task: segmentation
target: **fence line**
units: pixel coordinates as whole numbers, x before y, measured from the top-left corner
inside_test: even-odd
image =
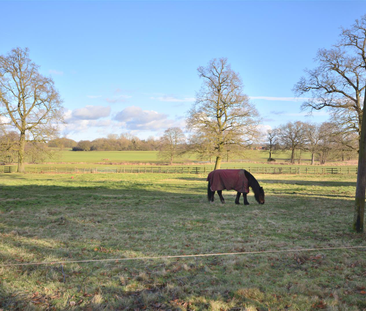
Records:
[[[213,170],[213,166],[206,166],[201,166],[119,166],[112,168],[70,168],[42,167],[27,167],[26,169],[27,173],[163,173],[170,174],[168,173],[206,174]],[[340,167],[304,167],[282,166],[259,166],[257,167],[247,167],[245,169],[252,173],[265,174],[349,174],[357,174],[357,167],[346,167],[348,166]],[[14,166],[4,166],[3,171],[5,173],[11,173],[15,172]],[[244,167],[230,167],[230,169],[240,169]]]

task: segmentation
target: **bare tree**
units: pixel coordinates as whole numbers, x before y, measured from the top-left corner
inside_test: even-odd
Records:
[[[180,156],[184,150],[184,145],[186,141],[186,137],[181,129],[177,127],[172,127],[174,128],[169,128],[165,130],[164,134],[161,139],[161,149],[159,153],[159,157],[163,159],[165,159],[169,161],[170,165],[172,165],[175,158]]]
[[[316,60],[317,59],[319,66],[313,70],[307,70],[307,78],[301,78],[294,88],[295,92],[299,95],[309,93],[311,98],[303,104],[304,108],[312,110],[314,109],[319,110],[325,108],[335,109],[343,111],[345,116],[349,117],[360,137],[359,146],[359,152],[358,169],[355,202],[355,209],[353,227],[358,232],[364,232],[364,219],[366,176],[366,118],[361,118],[366,112],[366,15],[363,15],[360,20],[356,20],[353,26],[349,29],[343,29],[341,34],[339,43],[335,45],[330,49],[319,49]]]
[[[348,160],[352,158],[356,158],[358,155],[359,136],[355,133],[351,132],[348,132],[338,131],[334,137],[333,137],[336,153],[337,158],[341,160],[342,161]]]
[[[88,140],[82,140],[77,143],[77,146],[73,147],[73,151],[90,151],[92,147],[92,142]]]
[[[126,134],[120,134],[119,139],[119,143],[121,150],[129,150],[129,147],[130,141]]]
[[[321,139],[321,134],[320,125],[316,124],[308,123],[305,122],[303,125],[304,127],[304,131],[305,147],[311,154],[311,165],[314,165],[315,161],[315,156],[317,153],[318,149]]]
[[[4,126],[0,126],[0,162],[7,164],[13,163],[16,159],[18,146],[19,136],[16,132],[12,131],[11,132],[7,132]]]
[[[340,154],[342,161],[344,161],[346,156],[352,157],[359,148],[359,144],[360,134],[358,130],[358,124],[356,115],[355,111],[343,109],[334,109],[331,116],[332,122],[336,129],[334,140],[336,145],[336,147]]]
[[[333,158],[334,160],[336,153],[336,145],[334,141],[336,136],[338,132],[336,124],[331,122],[325,122],[320,124],[318,130],[318,134],[317,136],[318,140],[317,145],[315,150],[318,156],[319,162],[323,165],[328,161]]]
[[[303,148],[305,143],[304,128],[304,124],[299,121],[293,122],[295,123],[289,122],[286,124],[279,127],[278,134],[280,143],[282,149],[291,151],[291,158],[290,160],[293,165],[295,162],[295,152]]]
[[[278,138],[279,130],[277,129],[272,129],[267,131],[267,137],[268,145],[267,143],[269,154],[268,162],[269,161],[275,161],[272,157],[273,154],[276,149],[278,149],[278,143],[279,145]]]
[[[60,138],[56,138],[48,142],[48,147],[55,148],[59,148],[57,149],[62,150],[66,148],[72,148],[76,146],[77,144],[77,142],[71,139],[65,138],[67,137],[64,137]]]
[[[26,143],[25,148],[25,158],[27,162],[35,164],[36,163],[42,163],[46,161],[48,159],[55,159],[62,155],[55,150],[50,148],[49,149],[46,143],[42,142],[32,141],[30,141]]]
[[[220,169],[222,159],[231,145],[244,146],[253,141],[258,133],[256,126],[258,123],[258,113],[254,106],[249,103],[249,97],[242,92],[243,87],[242,82],[238,74],[232,70],[226,58],[212,59],[206,67],[198,67],[199,76],[203,79],[203,84],[196,97],[196,103],[189,112],[189,116],[187,120],[187,125],[190,130],[205,137],[207,141],[212,141],[213,146],[216,158],[215,169]]]
[[[10,119],[10,123],[19,133],[18,158],[18,172],[24,172],[25,147],[28,134],[29,140],[38,141],[44,141],[52,137],[57,131],[56,124],[62,119],[61,112],[61,100],[59,95],[54,86],[53,79],[42,76],[38,71],[39,67],[30,60],[28,49],[15,48],[6,56],[0,56],[0,115]]]
[[[215,147],[214,142],[211,138],[210,136],[206,136],[205,133],[201,133],[197,132],[189,137],[188,150],[190,152],[197,154],[199,159],[202,160],[209,160],[209,162],[212,162],[212,159],[215,155]]]

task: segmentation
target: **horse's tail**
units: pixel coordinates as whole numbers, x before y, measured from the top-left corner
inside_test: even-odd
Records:
[[[208,201],[210,201],[210,202],[214,200],[212,200],[213,198],[214,193],[211,189],[211,184],[209,180],[208,182],[207,195]]]

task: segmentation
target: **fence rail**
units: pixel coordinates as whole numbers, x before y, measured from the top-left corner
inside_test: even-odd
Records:
[[[256,167],[248,168],[247,170],[254,173],[277,174],[357,174],[357,167],[297,167],[285,166],[283,167]]]
[[[71,167],[67,168],[45,167],[27,167],[27,173],[165,173],[170,174],[168,173],[204,174],[213,170],[212,166],[154,166],[137,166],[133,167],[129,166],[120,166],[112,168],[83,168]],[[357,167],[346,167],[348,166],[340,167],[303,167],[281,166],[259,166],[257,167],[250,167],[244,168],[250,172],[262,174],[357,174]],[[4,166],[3,171],[5,173],[12,173],[16,171],[14,166]],[[229,167],[232,169],[239,169],[243,167]]]

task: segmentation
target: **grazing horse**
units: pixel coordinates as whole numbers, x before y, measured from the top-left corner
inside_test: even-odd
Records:
[[[214,201],[214,195],[216,190],[218,194],[222,203],[226,203],[222,195],[222,190],[224,189],[229,190],[233,189],[237,191],[237,195],[235,201],[236,204],[240,204],[239,201],[241,194],[243,194],[244,200],[244,205],[250,205],[247,199],[247,195],[249,192],[249,186],[253,190],[256,201],[260,204],[265,204],[265,196],[263,188],[259,184],[252,174],[247,171],[243,169],[218,169],[210,172],[207,178],[208,184],[207,196],[209,201],[212,202]]]

